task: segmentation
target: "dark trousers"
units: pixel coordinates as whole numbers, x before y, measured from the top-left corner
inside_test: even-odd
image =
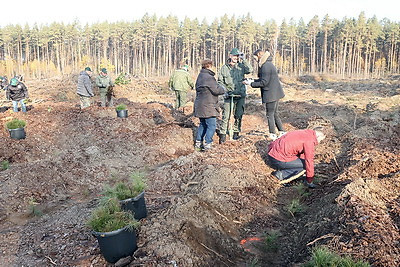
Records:
[[[268,120],[269,133],[276,133],[276,129],[277,127],[278,131],[284,131],[284,129],[281,120],[278,115],[278,102],[280,101],[276,101],[272,102],[266,103],[266,113]]]
[[[283,179],[287,179],[303,170],[305,170],[305,160],[303,159],[297,158],[296,160],[288,162],[279,161],[274,158],[270,156],[268,156],[269,162],[271,167],[282,172],[283,178]]]

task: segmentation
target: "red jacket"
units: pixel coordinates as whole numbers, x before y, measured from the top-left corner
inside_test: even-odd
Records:
[[[278,139],[272,142],[269,146],[269,150],[268,155],[269,155],[279,161],[286,162],[294,161],[298,158],[304,159],[306,167],[306,177],[314,177],[314,153],[315,147],[318,143],[315,131],[310,129],[306,130],[298,130],[286,133],[285,135]]]

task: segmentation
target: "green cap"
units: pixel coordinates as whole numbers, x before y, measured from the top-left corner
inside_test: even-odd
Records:
[[[189,70],[189,66],[186,64],[181,68],[187,71]]]
[[[12,78],[10,81],[10,85],[15,86],[18,84],[18,80],[16,78]]]
[[[86,71],[92,71],[90,67],[86,67],[85,70]]]
[[[240,52],[237,48],[233,48],[230,53],[232,55],[239,55],[240,53]]]
[[[106,68],[102,68],[101,71],[103,73],[107,74],[107,69]]]

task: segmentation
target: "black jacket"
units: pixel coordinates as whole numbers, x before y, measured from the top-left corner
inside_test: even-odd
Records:
[[[17,82],[19,83],[15,86],[13,86],[10,84],[8,85],[6,91],[6,95],[7,99],[10,99],[14,101],[19,101],[28,98],[28,94],[27,87],[21,82]]]
[[[272,55],[260,66],[258,71],[258,75],[259,79],[256,80],[250,85],[254,88],[260,88],[261,90],[262,102],[265,103],[274,102],[284,97],[285,95],[283,91],[282,86],[279,80],[276,67],[272,63]]]
[[[199,74],[197,78],[195,87],[196,89],[196,97],[194,105],[194,116],[200,118],[208,118],[215,117],[219,116],[218,95],[221,95],[225,93],[224,88],[218,84],[214,76],[215,74],[214,72],[208,69],[202,69]]]

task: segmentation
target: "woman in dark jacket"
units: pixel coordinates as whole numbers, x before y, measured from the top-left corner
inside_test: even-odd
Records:
[[[6,87],[6,95],[7,99],[12,99],[13,109],[14,112],[18,112],[18,103],[20,103],[22,112],[26,113],[26,108],[25,99],[28,98],[28,93],[27,88],[23,82],[18,81],[18,79],[14,77],[10,80],[10,84]]]
[[[200,118],[200,124],[197,133],[195,148],[196,150],[200,150],[204,139],[205,139],[204,150],[210,149],[211,147],[216,128],[216,117],[219,116],[218,99],[218,95],[223,95],[225,92],[224,88],[218,84],[215,78],[215,73],[210,69],[213,65],[212,61],[207,59],[202,61],[202,68],[197,78],[195,88],[196,86],[196,97],[194,105],[194,116]]]
[[[279,100],[285,96],[278,76],[276,67],[272,63],[272,57],[268,51],[264,51],[260,50],[255,51],[253,55],[258,61],[259,68],[258,73],[258,79],[248,85],[254,88],[261,88],[262,103],[265,103],[266,107],[266,114],[268,119],[269,135],[270,139],[274,140],[286,133],[285,132],[281,120],[278,115],[278,104]],[[279,131],[278,133],[276,129]]]

